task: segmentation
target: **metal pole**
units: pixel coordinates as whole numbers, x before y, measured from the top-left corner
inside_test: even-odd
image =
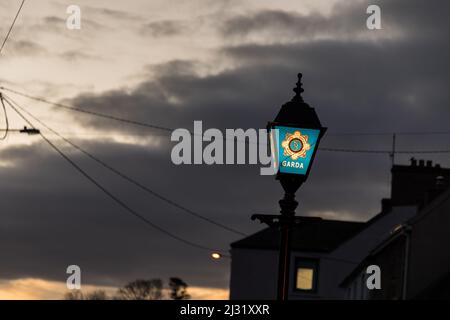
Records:
[[[295,218],[295,210],[298,204],[295,200],[295,193],[286,193],[283,199],[279,201],[281,209],[281,214],[279,222],[281,238],[280,241],[279,260],[278,281],[277,300],[288,300],[289,294],[289,272],[290,266],[291,244],[291,236],[292,228]]]
[[[288,221],[282,221],[280,224],[281,240],[280,242],[279,259],[278,282],[277,299],[283,301],[288,300],[289,288],[289,270],[291,249],[290,246],[291,228]]]
[[[391,165],[394,166],[395,164],[396,145],[396,135],[394,132],[392,139],[392,146],[391,161]]]

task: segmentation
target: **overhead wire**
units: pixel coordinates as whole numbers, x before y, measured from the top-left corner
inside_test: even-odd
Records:
[[[81,112],[113,120],[135,125],[171,132],[175,129],[166,127],[144,122],[128,119],[88,110],[50,101],[41,97],[37,97],[2,86],[0,86],[0,90],[4,90],[33,100],[74,111]],[[330,152],[350,153],[371,154],[392,154],[392,150],[359,149],[349,148],[332,148],[323,146],[318,148],[320,150]],[[450,150],[444,149],[440,150],[396,150],[394,154],[446,154],[450,153]],[[442,131],[436,131],[434,132],[425,132],[421,133],[417,132],[410,132],[398,133],[399,135],[403,134],[407,135],[426,134],[430,135],[435,134],[446,134],[450,132]],[[245,140],[244,143],[248,144],[249,140]],[[365,133],[365,135],[371,135],[371,133]],[[376,133],[380,135],[385,133]],[[336,136],[339,133],[335,133]],[[223,138],[227,140],[227,137]]]
[[[175,129],[172,128],[155,124],[110,115],[93,111],[56,102],[51,101],[44,98],[35,96],[22,92],[2,86],[0,86],[0,90],[4,90],[21,96],[30,99],[65,109],[89,114],[94,115],[112,120],[118,121],[140,126],[171,132]],[[400,135],[445,135],[450,134],[450,131],[424,131],[420,132],[404,131],[399,131],[397,132],[349,132],[345,133],[333,132],[327,133],[327,136],[392,136],[393,134]]]
[[[0,91],[0,99],[2,106],[4,114],[5,120],[5,127],[3,136],[0,137],[0,141],[2,141],[6,140],[7,137],[9,132],[9,121],[7,112],[6,107],[4,103],[4,100],[3,95]]]
[[[446,154],[450,153],[450,149],[432,150],[395,150],[394,152],[391,150],[383,150],[361,149],[355,149],[335,148],[319,147],[319,150],[324,151],[334,152],[351,153],[355,153],[378,154],[393,154],[391,153],[400,154]]]
[[[44,141],[48,144],[64,159],[74,168],[89,181],[107,196],[127,212],[137,218],[148,226],[171,238],[191,247],[212,252],[223,252],[223,250],[218,250],[214,248],[202,245],[183,238],[159,226],[132,208],[118,197],[112,193],[83,169],[52,142],[40,131],[40,135]],[[5,99],[9,106],[23,119],[31,126],[34,127],[33,123],[22,114],[12,103]]]
[[[71,106],[64,104],[50,101],[41,97],[32,96],[28,94],[4,87],[5,86],[0,86],[0,90],[4,90],[21,96],[26,98],[45,103],[50,105],[68,110],[96,116],[107,119],[125,123],[138,126],[164,131],[166,135],[171,133],[176,129],[145,122],[129,119],[98,112],[89,110],[82,108]],[[241,142],[249,145],[249,141],[245,140],[243,141],[236,139],[237,142]],[[199,135],[188,130],[189,134],[192,136],[197,136]],[[224,140],[230,140],[227,136]]]
[[[327,132],[327,136],[337,136],[335,137],[344,136],[391,136],[395,134],[396,135],[405,136],[426,135],[449,135],[450,131],[421,131],[423,132],[417,131],[398,131],[396,132],[346,132],[348,133],[342,132]]]
[[[81,147],[72,141],[66,138],[55,130],[50,127],[12,99],[5,95],[9,103],[13,103],[18,108],[24,112],[29,116],[67,143],[85,155],[110,171],[143,190],[147,193],[179,209],[188,214],[225,230],[241,236],[246,236],[246,234],[233,228],[216,221],[192,210],[160,194],[143,184],[110,165],[96,156]]]
[[[172,132],[174,129],[149,123],[139,121],[130,119],[127,119],[98,112],[89,110],[60,103],[50,101],[41,97],[37,97],[29,95],[25,93],[21,92],[1,86],[0,85],[0,90],[4,90],[30,99],[48,104],[58,107],[87,114],[93,115],[111,120],[118,121],[134,125],[139,126],[170,132]]]
[[[11,25],[8,31],[0,48],[0,55],[5,46],[6,42],[7,42],[14,27],[18,17],[24,5],[25,1],[26,0],[22,0],[22,2],[19,8]]]

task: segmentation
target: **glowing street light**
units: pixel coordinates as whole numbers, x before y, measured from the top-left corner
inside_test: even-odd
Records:
[[[294,89],[295,95],[292,100],[284,104],[273,122],[268,123],[268,128],[270,135],[272,155],[274,157],[277,173],[277,177],[285,192],[284,198],[279,201],[281,209],[281,215],[253,215],[252,220],[257,219],[273,227],[279,227],[281,235],[279,254],[279,268],[277,296],[279,300],[287,300],[289,291],[289,274],[291,230],[293,225],[302,218],[294,216],[298,203],[295,199],[295,194],[301,185],[307,180],[321,139],[326,132],[326,128],[322,126],[314,109],[305,103],[301,95],[304,91],[302,87],[302,74],[298,74],[298,81]]]
[[[222,258],[222,255],[219,253],[215,252],[211,254],[211,257],[216,260],[218,260]]]
[[[308,177],[319,143],[325,132],[326,128],[322,126],[315,110],[305,103],[301,95],[304,91],[301,84],[302,74],[299,74],[296,88],[294,88],[295,95],[292,100],[283,105],[280,110],[274,121],[268,123],[268,129],[270,133],[272,152],[277,168],[277,177],[283,185],[282,179],[289,177],[289,181],[293,177],[300,183],[304,182]]]

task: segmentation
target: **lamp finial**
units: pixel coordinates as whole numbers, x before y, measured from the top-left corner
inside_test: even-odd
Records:
[[[296,84],[296,88],[293,89],[293,90],[296,94],[292,100],[296,101],[300,101],[303,102],[303,99],[301,95],[304,91],[303,87],[301,86],[303,85],[301,81],[302,79],[302,73],[298,73],[298,80]]]

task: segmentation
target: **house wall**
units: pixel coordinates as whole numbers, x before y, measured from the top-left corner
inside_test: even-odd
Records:
[[[409,263],[407,290],[407,298],[413,298],[424,290],[429,286],[435,283],[450,272],[450,193],[449,191],[430,205],[430,210],[425,212],[417,217],[413,223],[411,235],[411,249],[409,258],[410,264]]]
[[[361,268],[359,273],[354,275],[347,285],[347,299],[354,300],[399,300],[403,298],[403,289],[405,265],[405,258],[407,239],[406,233],[401,233],[394,237],[383,247],[377,252],[372,254],[366,262]],[[367,286],[367,281],[373,274],[367,274],[367,268],[371,265],[377,265],[380,269],[380,280],[381,289],[374,288],[370,290]]]
[[[231,253],[232,259],[231,263],[230,292],[230,299],[235,300],[245,300],[254,299],[271,300],[276,299],[278,266],[278,252],[273,250],[262,250],[254,249],[232,248]]]
[[[367,275],[365,271],[357,274],[353,277],[352,281],[349,282],[346,288],[346,299],[349,300],[368,300],[370,296],[370,294],[366,284],[367,279]]]
[[[339,285],[365,257],[379,244],[390,236],[392,230],[397,226],[405,222],[415,216],[417,211],[415,206],[406,206],[402,207],[393,207],[391,212],[373,222],[364,230],[340,246],[328,256],[332,259],[348,261],[348,263],[342,263],[337,265],[331,281],[334,283],[333,287],[336,288],[333,293],[343,299],[347,298],[348,294],[347,290],[339,289]]]
[[[381,276],[381,289],[377,290],[370,290],[369,293],[370,299],[375,300],[399,300],[403,299],[403,289],[405,265],[405,258],[407,237],[405,234],[401,234],[386,246],[380,253],[375,255],[374,258],[373,264],[380,266]]]

